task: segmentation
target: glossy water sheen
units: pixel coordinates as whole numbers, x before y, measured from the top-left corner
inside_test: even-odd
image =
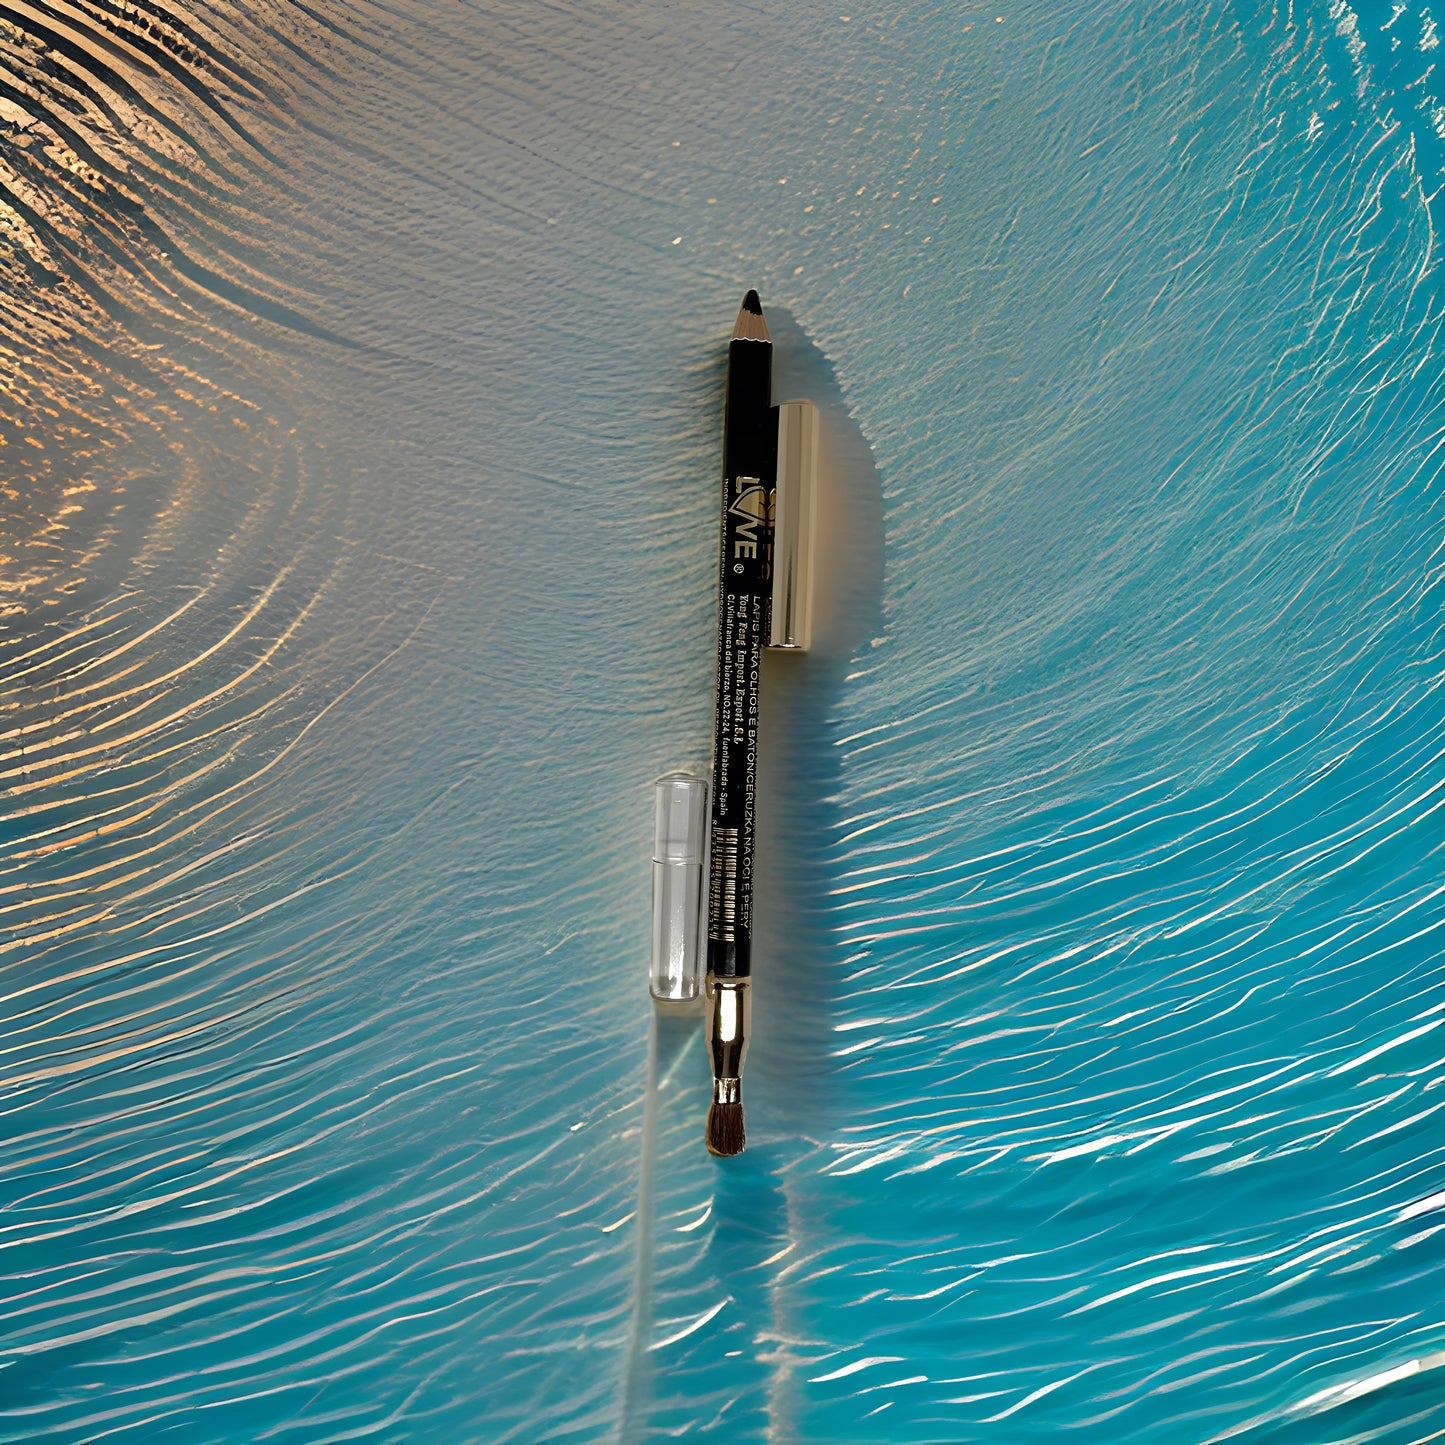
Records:
[[[884,6],[718,4],[14,0],[0,14],[0,361],[5,371],[0,566],[0,1114],[1,1436],[16,1441],[773,1439],[778,1441],[1405,1442],[1445,1429],[1445,1243],[1442,726],[1442,106],[1436,21],[1423,4]],[[787,387],[818,399],[835,459],[832,588],[820,651],[771,671],[748,1153],[726,1165],[701,1151],[704,1066],[695,1031],[651,1022],[646,995],[651,779],[707,747],[721,346],[745,285],[763,291]]]

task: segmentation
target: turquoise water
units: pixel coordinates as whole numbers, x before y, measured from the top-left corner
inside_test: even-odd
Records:
[[[1445,128],[1435,20],[1423,5],[909,7],[373,4],[84,4],[0,15],[0,356],[4,363],[0,680],[0,1100],[7,1146],[0,1181],[0,1437],[18,1441],[773,1439],[779,1441],[1418,1441],[1445,1427],[1439,966],[1441,446],[1439,215]],[[694,1030],[651,1018],[646,992],[651,778],[707,749],[721,345],[746,285],[769,308],[783,390],[819,400],[834,462],[825,635],[807,661],[769,660],[756,1035],[747,1071],[749,1152],[723,1163],[701,1149],[706,1069]]]

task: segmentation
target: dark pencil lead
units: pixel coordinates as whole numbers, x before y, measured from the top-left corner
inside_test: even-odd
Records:
[[[761,316],[762,310],[758,292],[754,289],[750,289],[746,294],[742,303],[742,309],[754,315]]]

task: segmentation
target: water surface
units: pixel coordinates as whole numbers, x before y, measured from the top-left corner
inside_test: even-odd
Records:
[[[11,1440],[774,1438],[885,1441],[1424,1440],[1441,1422],[1439,861],[1440,189],[1445,128],[1429,6],[1340,4],[756,10],[740,6],[56,3],[0,16],[0,353],[4,366],[0,646],[4,1338],[0,1414]],[[790,387],[821,401],[846,504],[825,645],[772,678],[758,1038],[749,1065],[749,1153],[727,1165],[700,1150],[705,1065],[694,1034],[652,1024],[645,995],[650,779],[707,748],[720,344],[746,285],[769,305]]]

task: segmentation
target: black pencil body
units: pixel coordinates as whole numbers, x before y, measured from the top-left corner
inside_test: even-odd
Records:
[[[753,867],[760,672],[770,607],[772,531],[771,503],[776,474],[776,415],[771,405],[771,341],[736,337],[730,343],[725,411],[717,675],[711,826],[711,858],[707,968],[719,978],[746,978],[751,970]],[[750,293],[745,310],[757,305],[755,293]],[[759,306],[756,315],[764,338]]]

